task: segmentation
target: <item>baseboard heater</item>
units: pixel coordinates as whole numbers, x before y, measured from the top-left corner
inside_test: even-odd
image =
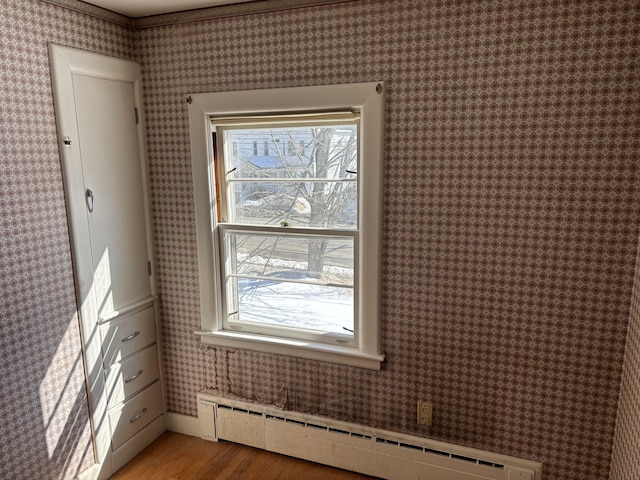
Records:
[[[225,398],[209,393],[198,393],[198,419],[202,438],[215,441],[222,439],[290,456],[390,480],[542,480],[542,463],[404,434],[397,433],[300,413],[280,410],[274,407]]]

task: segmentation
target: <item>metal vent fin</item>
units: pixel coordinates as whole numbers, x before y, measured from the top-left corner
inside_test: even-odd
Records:
[[[404,448],[419,451],[430,454],[467,462],[475,464],[489,467],[504,470],[505,466],[501,464],[467,456],[430,448],[419,445],[396,441],[397,440],[386,439],[382,437],[376,437],[376,442],[396,446],[400,448]]]

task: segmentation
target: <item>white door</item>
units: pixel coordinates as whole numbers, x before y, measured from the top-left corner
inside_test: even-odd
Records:
[[[115,408],[106,387],[104,350],[118,348],[126,339],[117,339],[118,346],[104,344],[100,328],[138,309],[147,308],[155,302],[155,289],[150,220],[146,179],[146,158],[142,118],[138,121],[142,98],[140,66],[133,62],[57,45],[49,45],[54,102],[64,181],[80,319],[94,443],[97,465],[91,478],[107,478],[118,463],[112,454],[110,417]]]
[[[116,81],[83,75],[73,75],[73,85],[78,132],[78,138],[89,229],[94,286],[91,290],[96,296],[99,317],[103,318],[151,295],[148,266],[147,231],[145,223],[145,208],[136,124],[135,102],[133,82]]]

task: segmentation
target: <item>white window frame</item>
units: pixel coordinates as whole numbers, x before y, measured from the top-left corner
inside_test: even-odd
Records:
[[[377,370],[384,359],[380,344],[380,264],[385,86],[383,81],[351,84],[192,94],[188,98],[189,120],[199,273],[201,330],[196,331],[203,343],[319,360]],[[360,242],[355,247],[359,282],[354,299],[357,314],[354,320],[354,341],[349,344],[332,344],[224,329],[220,269],[220,251],[219,247],[212,137],[212,117],[255,115],[275,115],[299,113],[341,111],[349,110],[360,113],[359,152],[360,156],[358,192]]]

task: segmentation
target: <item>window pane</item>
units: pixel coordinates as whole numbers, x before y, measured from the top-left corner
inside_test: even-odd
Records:
[[[351,335],[353,328],[354,296],[353,237],[335,237],[287,235],[247,234],[226,231],[224,239],[226,264],[228,268],[226,274],[226,287],[231,323],[235,321],[256,323],[268,326],[286,326],[317,331]]]
[[[316,331],[320,333],[331,333],[345,335],[353,335],[353,289],[328,286],[279,282],[275,280],[260,280],[240,278],[237,280],[238,302],[238,313],[230,318],[230,323],[239,322],[249,322],[267,326],[290,327]]]
[[[233,170],[231,178],[290,178],[331,179],[352,178],[357,168],[357,126],[352,124],[335,126],[307,127],[224,129],[224,144],[238,143],[237,155],[232,153],[226,160],[227,171]],[[261,150],[256,151],[256,143],[264,145]]]
[[[357,228],[357,194],[355,181],[350,182],[314,182],[296,183],[254,182],[233,182],[230,187],[231,203],[228,222],[258,225],[274,225],[303,226],[326,228],[334,228],[353,229]]]
[[[228,211],[225,220],[229,222],[270,225],[293,221],[295,225],[328,228],[357,228],[357,124],[349,124],[321,126],[253,128],[225,128],[223,137],[225,145],[234,145],[233,149],[225,146],[225,163],[224,172]],[[263,149],[256,149],[255,145],[262,145]]]
[[[280,279],[292,282],[310,282],[322,284],[334,284],[350,287],[354,284],[353,251],[353,237],[314,237],[244,234],[226,232],[227,256],[230,260],[230,269],[228,273],[232,275],[264,277]]]

